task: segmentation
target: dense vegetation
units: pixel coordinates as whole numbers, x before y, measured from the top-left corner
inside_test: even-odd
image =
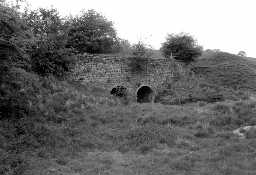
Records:
[[[161,50],[164,56],[166,57],[170,57],[170,56],[179,61],[183,62],[187,64],[193,61],[194,61],[194,59],[201,55],[202,51],[202,47],[198,45],[197,41],[191,36],[189,34],[181,33],[179,34],[169,34],[166,40],[162,45]]]
[[[232,54],[221,52],[208,51],[203,54],[195,64],[193,64],[192,69],[196,74],[202,77],[205,77],[207,82],[214,84],[218,86],[223,86],[228,88],[232,88],[232,89],[245,91],[249,90],[255,92],[256,88],[256,78],[255,80],[256,72],[255,74],[256,63],[254,59],[239,56]]]
[[[110,53],[118,50],[130,54],[139,59],[134,61],[131,67],[137,70],[142,68],[143,60],[152,50],[146,48],[142,43],[132,46],[126,41],[118,38],[111,22],[98,13],[91,10],[83,13],[79,16],[63,20],[56,9],[39,9],[34,11],[28,10],[20,12],[18,7],[6,4],[1,1],[0,8],[0,174],[7,175],[62,174],[76,175],[81,174],[144,174],[239,174],[255,174],[256,131],[252,131],[246,135],[245,139],[241,139],[232,134],[232,130],[242,126],[255,125],[256,104],[254,100],[250,98],[255,90],[255,77],[256,63],[251,59],[220,52],[206,52],[194,63],[190,65],[193,72],[186,72],[174,76],[173,81],[167,79],[157,98],[159,103],[153,105],[149,104],[137,104],[123,103],[100,87],[95,87],[90,84],[82,85],[67,78],[70,71],[76,60],[76,54],[85,52],[96,53]],[[105,30],[96,30],[99,26]]]
[[[185,74],[180,74],[174,77],[174,81],[168,79],[164,84],[164,88],[159,93],[156,100],[163,103],[168,104],[182,104],[201,101],[206,103],[219,101],[232,100],[239,100],[249,98],[250,95],[255,93],[256,87],[256,76],[255,71],[256,65],[256,61],[252,59],[219,51],[209,50],[204,52],[203,52],[201,56],[195,61],[191,64],[189,66],[190,71],[185,72]]]
[[[81,16],[78,16],[73,18],[69,21],[70,25],[69,30],[67,33],[68,37],[67,46],[73,48],[75,48],[78,52],[82,53],[86,52],[91,53],[109,53],[113,52],[118,49],[118,39],[116,35],[116,32],[111,21],[109,21],[101,15],[95,11],[94,10],[90,10],[86,12],[83,12]]]

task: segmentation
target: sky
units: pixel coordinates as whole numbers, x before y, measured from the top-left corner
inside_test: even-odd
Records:
[[[236,54],[242,50],[246,52],[248,57],[256,57],[255,41],[256,41],[256,0],[168,0],[26,0],[32,8],[45,7],[53,7],[57,8],[62,16],[75,15],[79,14],[83,10],[94,9],[98,12],[102,13],[107,19],[112,21],[119,37],[126,39],[133,43],[141,41],[151,46],[156,49],[159,49],[166,38],[168,33],[178,33],[183,32],[191,34],[205,49],[217,49]]]

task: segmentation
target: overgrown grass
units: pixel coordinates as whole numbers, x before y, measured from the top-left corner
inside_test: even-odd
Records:
[[[40,157],[54,156],[58,152],[64,152],[68,154],[72,154],[79,151],[83,147],[93,147],[97,144],[99,145],[103,143],[97,136],[97,132],[94,133],[95,128],[87,123],[89,116],[99,109],[106,106],[111,107],[120,103],[110,96],[93,94],[94,87],[83,88],[87,91],[81,91],[82,87],[78,87],[65,81],[60,81],[53,77],[43,78],[18,68],[11,68],[2,78],[4,80],[1,85],[1,89],[0,132],[1,145],[0,150],[3,154],[1,154],[1,174],[22,174],[27,160],[27,154],[31,156],[31,151],[36,153]],[[76,131],[76,126],[79,122],[83,123],[86,131],[87,129],[86,137],[82,139],[75,137],[81,133]],[[96,141],[91,143],[94,137]]]
[[[1,120],[1,137],[6,145],[1,148],[1,162],[1,173],[6,174],[21,174],[74,173],[95,174],[111,172],[113,174],[138,174],[159,173],[164,174],[189,172],[191,174],[207,174],[212,173],[223,174],[230,172],[234,174],[238,173],[248,173],[248,168],[255,173],[253,156],[247,156],[254,153],[247,145],[256,149],[253,138],[240,141],[230,133],[235,127],[251,124],[254,114],[255,102],[243,102],[231,104],[222,103],[200,107],[201,111],[197,107],[181,106],[166,106],[159,104],[133,104],[126,106],[115,103],[113,98],[105,96],[104,90],[93,98],[79,90],[85,89],[89,92],[91,87],[83,88],[78,88],[66,82],[61,82],[51,79],[44,79],[42,86],[46,89],[37,109],[40,115],[29,116],[17,119],[12,123],[6,120]],[[232,122],[224,120],[225,116],[230,117]],[[237,169],[236,161],[240,161],[240,165]],[[222,124],[215,124],[222,119]]]
[[[184,97],[189,98],[198,97],[199,101],[193,105],[134,104],[124,105],[102,88],[96,87],[89,84],[85,86],[76,82],[68,81],[61,81],[52,77],[40,77],[32,73],[28,73],[22,69],[11,69],[6,75],[9,81],[3,82],[1,89],[1,105],[6,108],[1,108],[0,131],[0,173],[9,175],[36,174],[121,174],[204,174],[256,174],[255,157],[256,143],[254,130],[248,133],[245,139],[240,139],[231,133],[236,128],[249,125],[256,125],[256,103],[238,95],[236,90],[229,92],[225,89],[219,88],[209,84],[203,85],[199,79],[181,77],[168,88],[172,90],[174,98]],[[213,93],[222,94],[224,98],[223,102],[209,103],[201,98],[211,98]],[[9,106],[13,111],[8,112]],[[181,86],[185,89],[180,90]]]
[[[167,104],[183,104],[197,102],[199,101],[208,103],[229,100],[241,100],[248,99],[251,94],[255,93],[256,87],[256,63],[253,59],[245,58],[235,55],[223,52],[212,52],[208,53],[205,53],[192,64],[186,67],[186,70],[185,74],[180,74],[175,77],[171,80],[169,80],[164,83],[164,87],[159,93],[155,101]]]
[[[205,78],[205,81],[209,82],[210,84],[214,84],[218,86],[222,86],[230,89],[246,91],[255,91],[256,89],[256,63],[253,59],[249,59],[245,58],[235,55],[223,52],[214,52],[207,54],[203,54],[198,60],[192,67],[192,69],[196,74]]]
[[[198,112],[198,109],[193,107],[169,106],[165,106],[158,104],[154,105],[156,106],[135,104],[128,106],[120,106],[105,108],[90,115],[84,115],[70,119],[70,126],[57,134],[74,141],[69,143],[73,150],[72,157],[68,152],[67,145],[64,145],[65,149],[59,149],[49,155],[49,150],[42,149],[38,152],[39,160],[35,161],[35,169],[29,169],[29,172],[48,173],[52,171],[55,173],[68,173],[103,174],[107,173],[118,174],[122,173],[127,174],[149,174],[171,174],[169,173],[181,174],[185,172],[192,174],[223,174],[227,173],[238,174],[249,173],[253,174],[256,170],[254,167],[255,163],[253,156],[256,147],[254,138],[240,140],[230,133],[235,126],[240,126],[249,124],[247,120],[243,120],[241,124],[235,125],[231,128],[227,126],[231,123],[225,123],[222,125],[216,125],[215,121],[226,115],[232,116],[237,114],[238,119],[240,114],[235,111],[226,112],[226,107],[219,107],[222,105],[234,109],[242,105],[237,103],[231,104],[219,104],[204,106],[205,112]],[[253,115],[254,106],[252,102],[240,102],[244,105],[247,105],[247,110],[248,115]],[[46,168],[42,169],[40,166],[44,160]],[[234,118],[234,124],[238,120]],[[58,128],[60,126],[53,124]]]
[[[174,78],[163,83],[163,88],[159,92],[156,97],[156,101],[165,104],[169,104],[173,105],[174,104],[178,105],[190,103],[200,102],[211,103],[220,101],[231,100],[235,100],[248,99],[250,94],[247,90],[234,90],[234,89],[216,85],[217,84],[212,84],[208,82],[203,78],[199,77],[192,72],[188,70],[184,74],[180,74],[175,77]]]

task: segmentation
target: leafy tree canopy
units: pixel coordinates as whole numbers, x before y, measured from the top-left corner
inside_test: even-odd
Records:
[[[167,57],[173,56],[176,60],[188,63],[192,61],[197,57],[201,55],[202,51],[202,47],[198,45],[196,40],[190,35],[185,33],[180,33],[178,34],[169,34],[166,40],[162,45],[161,50],[164,56]]]
[[[136,44],[132,45],[131,50],[132,50],[132,54],[135,56],[140,57],[151,57],[153,55],[153,51],[151,47],[152,46],[147,45],[141,41],[140,41]]]
[[[78,16],[71,19],[70,25],[70,29],[68,33],[68,47],[72,47],[76,49],[81,53],[85,52],[92,53],[108,53],[113,51],[113,48],[118,41],[114,27],[112,22],[108,20],[103,16],[99,13],[93,10],[89,10],[87,11],[83,11],[81,16]]]
[[[239,51],[238,56],[246,57],[246,52],[244,51]]]
[[[61,18],[57,10],[58,9],[50,8],[52,9],[39,8],[39,9],[32,11],[26,10],[24,14],[23,12],[23,17],[25,20],[27,25],[30,29],[34,36],[36,40],[48,40],[50,39],[55,40],[60,44],[64,44],[65,40],[65,27],[64,22]]]

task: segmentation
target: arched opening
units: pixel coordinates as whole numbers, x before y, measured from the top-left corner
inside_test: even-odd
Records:
[[[137,102],[142,103],[147,103],[152,102],[154,97],[154,93],[152,89],[148,86],[142,86],[138,89],[137,94]]]
[[[110,94],[115,96],[118,97],[123,97],[127,96],[127,88],[123,86],[118,86],[114,87],[111,91]]]

